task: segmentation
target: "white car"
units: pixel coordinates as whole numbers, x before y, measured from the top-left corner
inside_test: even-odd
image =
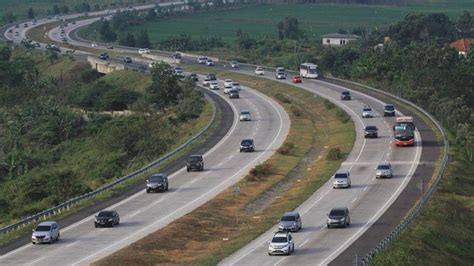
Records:
[[[250,111],[245,110],[240,112],[239,120],[242,121],[251,121],[251,115]]]
[[[209,85],[209,88],[212,90],[217,90],[219,89],[218,82],[216,81],[211,81]]]
[[[230,79],[225,79],[224,82],[224,87],[227,88],[232,88],[233,81]]]
[[[231,68],[239,68],[239,63],[235,61],[232,61],[231,64]]]
[[[234,82],[233,81],[232,86],[231,88],[235,90],[240,91],[241,89],[240,84],[238,82]]]
[[[373,116],[373,111],[371,107],[369,106],[365,106],[363,109],[362,113],[362,117],[365,118],[373,118],[374,114]]]
[[[261,67],[257,67],[255,70],[255,75],[258,75],[263,76],[264,74],[264,69]]]
[[[214,66],[214,64],[213,60],[209,59],[206,61],[206,66]]]
[[[207,57],[199,57],[197,60],[198,64],[207,64],[205,63],[209,60],[208,59]]]
[[[347,188],[351,187],[351,180],[349,171],[337,171],[333,178],[333,188]]]
[[[294,253],[294,242],[291,233],[290,233],[286,231],[280,231],[276,233],[275,233],[271,241],[268,241],[269,246],[268,247],[268,253],[270,256],[275,254],[279,254],[290,255],[293,251]]]
[[[139,54],[150,54],[150,49],[146,48],[140,48],[138,51]]]
[[[226,87],[225,89],[224,87],[224,94],[226,94],[230,93],[233,89],[230,87],[231,88]]]
[[[34,244],[43,243],[47,243],[51,244],[54,242],[59,240],[60,236],[60,228],[58,223],[54,221],[46,221],[41,223],[33,230],[33,232],[31,238],[31,242]]]
[[[93,42],[92,44],[91,42],[91,47],[97,47],[97,44]]]
[[[210,85],[211,80],[209,78],[205,78],[203,81],[203,86],[207,87],[208,86]]]

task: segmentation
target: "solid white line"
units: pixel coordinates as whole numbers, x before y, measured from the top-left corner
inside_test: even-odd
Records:
[[[368,189],[368,186],[366,185],[363,190],[364,190],[364,191]]]
[[[356,201],[357,199],[357,197],[356,197],[350,202],[352,203]]]
[[[76,241],[66,246],[65,248],[68,248],[80,242],[81,241]]]
[[[300,248],[306,244],[309,240],[310,239],[307,239],[301,243],[298,247],[299,248]]]
[[[32,265],[40,261],[41,260],[42,260],[46,257],[42,257],[38,259],[33,261],[27,265]]]

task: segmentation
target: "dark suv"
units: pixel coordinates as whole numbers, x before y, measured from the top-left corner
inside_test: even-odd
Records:
[[[209,73],[206,77],[210,80],[212,81],[217,80],[216,74],[212,73]]]
[[[189,172],[191,170],[203,171],[204,169],[204,164],[202,155],[192,155],[188,158],[187,163],[187,172]]]
[[[394,105],[390,104],[388,104],[384,106],[384,116],[395,116],[395,109]]]
[[[103,60],[107,60],[109,57],[108,53],[104,52],[100,54],[99,58]]]
[[[344,207],[340,208],[333,208],[328,215],[327,222],[327,228],[336,227],[346,227],[350,225],[350,219],[349,212],[348,208]]]
[[[149,193],[153,191],[159,191],[163,192],[168,191],[168,179],[166,175],[162,173],[156,173],[158,174],[154,174],[146,180],[147,183],[146,192]]]
[[[120,222],[120,218],[117,212],[113,210],[106,210],[99,212],[95,217],[94,224],[96,228],[98,227],[107,226],[114,227],[114,226],[119,224]]]
[[[367,125],[364,131],[364,137],[367,138],[377,138],[378,136],[378,128],[375,126],[373,126]]]
[[[351,95],[349,91],[343,91],[341,94],[341,100],[351,100]]]
[[[255,145],[253,139],[244,139],[241,141],[240,148],[240,152],[246,151],[247,152],[251,152],[255,151]]]

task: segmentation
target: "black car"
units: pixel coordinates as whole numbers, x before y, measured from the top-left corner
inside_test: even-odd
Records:
[[[244,139],[241,141],[240,148],[240,152],[244,152],[242,151],[249,152],[254,152],[255,150],[254,140],[252,139]]]
[[[229,98],[239,98],[240,96],[239,97],[239,92],[236,90],[232,90],[234,89],[230,90],[228,94],[229,96]]]
[[[351,100],[351,95],[349,91],[343,91],[341,94],[341,100]]]
[[[390,104],[388,104],[384,106],[384,116],[395,116],[395,109],[394,105]]]
[[[131,57],[125,56],[127,57],[123,57],[125,58],[123,59],[125,63],[132,63],[132,61]]]
[[[328,215],[327,222],[327,228],[336,227],[346,227],[350,225],[350,219],[349,212],[348,208],[344,207],[340,208],[333,208]]]
[[[94,224],[96,228],[99,227],[103,227],[107,226],[114,227],[115,225],[119,225],[120,221],[120,218],[117,212],[113,210],[106,210],[99,212],[95,217]]]
[[[377,138],[378,136],[378,128],[375,126],[366,126],[365,130],[364,131],[364,137],[366,138],[370,137],[371,138]]]
[[[195,82],[199,81],[198,80],[198,75],[195,73],[191,73],[189,76],[191,79],[192,80]]]
[[[190,155],[187,161],[187,172],[191,171],[192,170],[203,171],[204,169],[204,164],[202,155]]]
[[[217,80],[216,74],[212,73],[209,73],[206,77],[210,80],[212,81]]]
[[[105,48],[113,50],[115,48],[111,45],[109,45]]]
[[[172,54],[172,58],[175,59],[181,59],[182,57],[180,53],[176,52]]]
[[[163,192],[168,191],[168,179],[166,175],[162,173],[156,173],[158,174],[154,174],[147,179],[146,181],[147,183],[146,192],[149,193],[153,191],[159,191]]]
[[[103,60],[107,60],[109,57],[108,53],[104,52],[100,54],[99,58]]]

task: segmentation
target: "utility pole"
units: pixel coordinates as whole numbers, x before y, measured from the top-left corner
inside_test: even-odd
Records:
[[[238,195],[240,192],[240,186],[239,188],[236,184],[234,187],[234,192],[236,204],[236,222],[238,226],[239,221],[238,212]]]

